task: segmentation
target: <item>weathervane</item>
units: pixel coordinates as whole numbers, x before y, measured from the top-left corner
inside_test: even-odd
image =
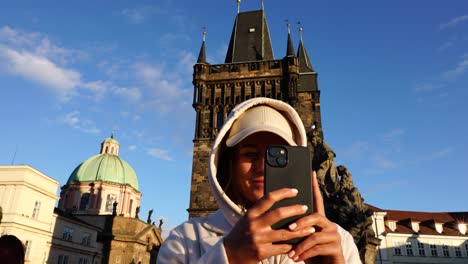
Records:
[[[289,19],[285,19],[285,21],[287,24],[288,34],[290,34],[290,26]]]
[[[203,42],[205,42],[206,38],[206,26],[204,26],[202,27],[203,31]]]
[[[299,25],[299,29],[300,39],[302,42],[302,33],[303,29],[301,25],[301,22],[299,21],[296,23]]]

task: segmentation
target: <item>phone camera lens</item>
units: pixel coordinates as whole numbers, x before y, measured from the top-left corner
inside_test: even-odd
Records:
[[[283,151],[284,153],[284,150],[280,148],[276,147],[272,147],[274,148],[270,148],[269,152],[270,156],[275,157],[282,153]]]
[[[277,158],[276,161],[278,165],[278,166],[282,167],[286,165],[287,161],[285,157],[283,156],[281,156]]]

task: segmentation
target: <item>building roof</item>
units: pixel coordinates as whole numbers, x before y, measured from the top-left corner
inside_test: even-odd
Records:
[[[274,60],[274,56],[269,33],[267,22],[265,17],[264,10],[258,10],[252,11],[238,13],[234,24],[228,49],[225,61],[225,63],[245,62],[249,61],[270,60]]]
[[[368,204],[369,209],[375,212],[385,212],[386,214],[384,218],[385,222],[396,222],[396,227],[393,231],[386,223],[385,230],[388,233],[420,234],[429,235],[440,235],[463,236],[468,236],[468,234],[462,234],[459,230],[459,224],[468,224],[468,212],[426,212],[412,211],[390,210],[382,209]],[[417,223],[419,226],[419,231],[415,232],[412,227],[412,223]],[[436,228],[437,223],[442,225],[442,231],[440,234]]]
[[[95,182],[104,182],[122,185],[129,185],[138,190],[138,182],[136,174],[132,167],[125,161],[116,155],[104,153],[93,156],[77,166],[68,179],[67,184],[72,183]]]

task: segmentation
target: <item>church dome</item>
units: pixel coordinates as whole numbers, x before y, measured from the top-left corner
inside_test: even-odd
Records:
[[[71,183],[96,182],[96,181],[122,185],[129,185],[138,191],[138,183],[136,174],[132,167],[125,161],[118,156],[110,154],[98,154],[88,159],[82,163],[73,171],[68,180],[67,184]]]
[[[111,137],[104,140],[101,144],[101,149],[100,154],[94,156],[88,159],[77,166],[68,179],[67,184],[72,183],[97,182],[103,182],[120,185],[129,185],[138,191],[138,183],[136,174],[132,167],[125,161],[118,156],[119,148],[119,142],[114,138],[114,134],[112,133]]]

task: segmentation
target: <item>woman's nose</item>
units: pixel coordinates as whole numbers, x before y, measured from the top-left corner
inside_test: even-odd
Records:
[[[264,169],[264,155],[263,153],[258,155],[257,159],[255,159],[254,168],[255,166],[255,171],[258,173],[263,173]]]

